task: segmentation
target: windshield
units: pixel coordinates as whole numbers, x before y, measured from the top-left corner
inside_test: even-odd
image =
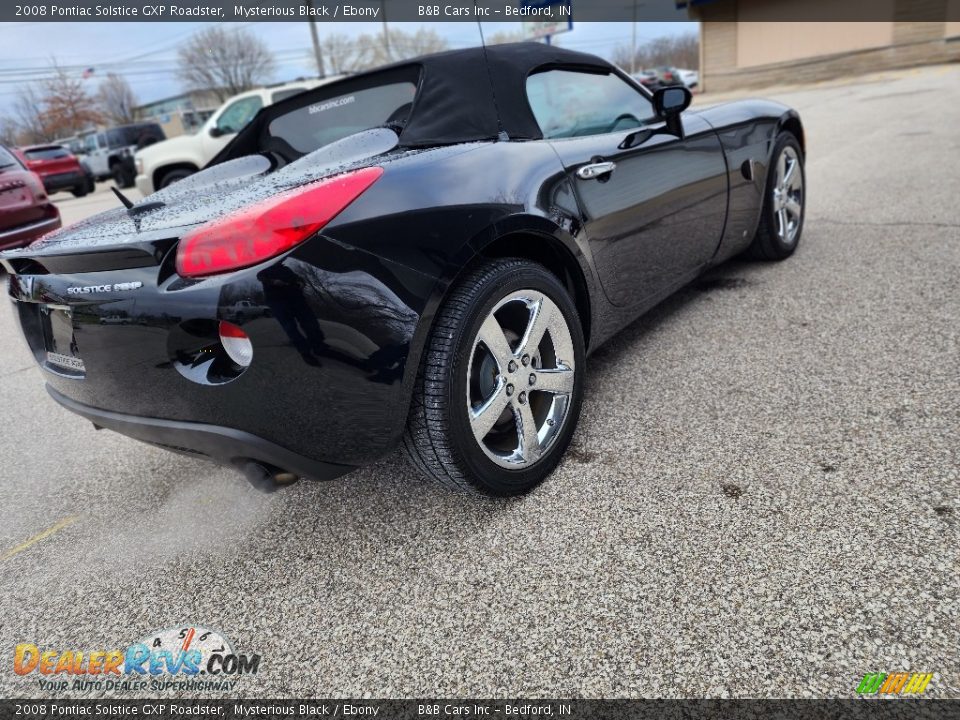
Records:
[[[13,155],[4,147],[0,146],[0,168],[5,168],[11,166],[19,166],[19,163]]]
[[[28,160],[42,160],[61,159],[69,157],[70,153],[64,147],[57,146],[36,148],[25,150],[24,154]]]

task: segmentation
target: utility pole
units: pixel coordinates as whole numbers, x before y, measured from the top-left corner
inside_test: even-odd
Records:
[[[306,5],[309,12],[309,24],[312,38],[312,42],[319,76],[324,78],[325,74],[325,67],[319,43],[317,28],[313,13],[313,0],[306,0]]]
[[[387,62],[392,61],[392,54],[391,52],[386,10],[386,0],[381,0],[381,6],[385,51]]]
[[[631,75],[635,75],[637,71],[636,68],[637,40],[637,32],[636,28],[637,24],[637,0],[633,0],[633,11],[632,34],[632,43],[631,66]]]

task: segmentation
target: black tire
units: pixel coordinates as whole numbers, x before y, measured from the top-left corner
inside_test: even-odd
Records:
[[[773,149],[764,192],[764,202],[759,223],[753,240],[746,253],[750,257],[757,260],[776,261],[785,259],[794,253],[801,238],[805,214],[806,186],[803,151],[796,137],[787,130],[779,134]],[[776,189],[778,181],[777,165],[782,155],[792,151],[798,160],[796,168],[800,177],[800,212],[795,231],[788,232],[786,240],[779,231],[779,227]]]
[[[112,173],[113,180],[118,187],[122,189],[132,187],[134,183],[134,179],[131,172],[120,163],[118,163],[113,166]]]
[[[162,176],[158,189],[163,189],[195,173],[188,169],[182,168],[169,171]]]
[[[70,191],[73,196],[78,198],[86,196],[88,193],[88,186],[86,182],[82,185],[76,186]]]
[[[512,496],[529,492],[554,471],[575,432],[582,402],[585,350],[581,323],[575,304],[559,280],[542,266],[522,259],[502,259],[483,263],[461,280],[449,295],[438,314],[426,346],[416,380],[410,413],[403,443],[409,458],[422,473],[451,489],[493,496]],[[550,364],[544,365],[554,343],[554,329],[549,329],[527,368],[526,357],[508,372],[498,370],[500,362],[493,359],[493,374],[510,397],[496,428],[522,435],[513,423],[524,414],[518,403],[528,403],[528,418],[546,407],[556,407],[551,398],[562,397],[566,412],[545,448],[536,447],[537,458],[524,467],[505,467],[490,458],[473,432],[467,406],[471,386],[468,372],[485,346],[477,344],[481,327],[497,306],[507,301],[522,309],[524,305],[514,295],[526,289],[552,301],[552,312],[560,311],[568,334],[560,330],[556,347],[564,346],[573,353],[572,390],[559,396],[533,388],[535,373],[570,365],[554,349]],[[552,415],[542,415],[532,427],[553,427]],[[507,335],[508,350],[519,353],[520,341]],[[531,387],[518,384],[529,377]],[[528,321],[518,318],[519,326]]]

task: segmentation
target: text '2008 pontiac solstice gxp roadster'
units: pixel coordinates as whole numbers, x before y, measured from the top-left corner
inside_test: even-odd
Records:
[[[800,240],[804,203],[804,133],[796,111],[768,101],[741,101],[693,111],[687,89],[669,86],[653,94],[598,57],[530,43],[444,52],[349,77],[267,107],[201,172],[155,194],[46,236],[23,250],[0,255],[10,275],[9,288],[22,328],[56,402],[96,424],[156,445],[237,466],[257,485],[268,489],[298,477],[332,479],[403,444],[416,468],[451,487],[494,495],[520,494],[539,484],[557,466],[575,431],[582,399],[586,355],[621,328],[709,267],[744,252],[773,261],[790,256]]]

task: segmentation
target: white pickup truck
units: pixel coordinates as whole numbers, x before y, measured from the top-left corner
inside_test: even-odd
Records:
[[[305,79],[283,84],[254,89],[231,97],[211,116],[196,134],[176,137],[147,147],[135,154],[136,186],[142,195],[146,196],[194,173],[205,166],[254,116],[261,108],[302,92],[338,79],[343,76],[334,76],[322,79]]]

